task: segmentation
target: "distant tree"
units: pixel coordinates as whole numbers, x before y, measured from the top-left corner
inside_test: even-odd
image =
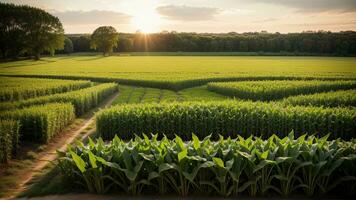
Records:
[[[70,38],[73,44],[73,51],[76,52],[87,52],[92,51],[94,50],[90,49],[90,35],[82,35],[78,36],[68,36],[69,40]]]
[[[122,52],[128,52],[132,51],[133,47],[133,40],[130,38],[121,38],[116,50]]]
[[[139,32],[135,33],[120,33],[119,37],[120,41],[113,51],[118,52],[126,52],[130,51],[135,52],[149,51],[164,52],[175,52],[179,51],[188,52],[207,52],[211,51],[228,52],[244,52],[242,51],[257,52],[292,53],[297,54],[303,53],[312,54],[349,55],[356,55],[356,32],[352,31],[345,31],[343,32],[322,32],[300,33],[289,33],[285,34],[264,32],[260,33],[187,33],[167,32],[144,34]],[[76,35],[67,36],[72,40],[74,48],[74,52],[86,52],[93,51],[90,47],[90,36],[84,34]]]
[[[18,6],[13,4],[6,4],[0,3],[0,43],[2,50],[1,49],[4,58],[9,54],[14,57],[16,57],[23,52],[34,56],[35,59],[38,60],[42,52],[47,51],[53,55],[56,49],[62,49],[64,42],[64,30],[61,23],[58,18],[51,15],[43,10],[25,5]]]
[[[114,27],[110,26],[103,26],[96,29],[91,36],[91,43],[90,41],[91,48],[100,50],[103,54],[104,56],[109,54],[112,53],[114,46],[115,48],[118,44],[119,35]]]
[[[67,37],[66,37],[64,41],[64,52],[67,54],[69,54],[73,52],[73,44],[71,40]]]

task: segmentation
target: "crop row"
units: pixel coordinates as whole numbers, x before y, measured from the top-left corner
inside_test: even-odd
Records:
[[[65,93],[62,93],[46,96],[20,101],[14,102],[6,102],[0,103],[0,111],[5,110],[16,109],[42,104],[59,102],[66,103],[68,102],[74,105],[76,115],[78,116],[84,113],[90,109],[98,105],[103,99],[117,91],[117,84],[113,83],[108,83],[106,84],[102,84],[91,87],[73,91]]]
[[[0,77],[0,102],[7,101],[15,101],[27,99],[47,95],[58,93],[67,92],[74,90],[77,90],[83,88],[89,87],[93,84],[89,81],[84,81],[62,80],[44,79],[20,78]]]
[[[97,133],[105,139],[111,139],[117,134],[120,138],[129,139],[135,136],[133,134],[151,133],[163,135],[164,133],[170,138],[174,137],[174,134],[178,134],[185,139],[190,139],[192,133],[196,133],[200,139],[212,133],[213,138],[217,138],[217,134],[221,134],[225,137],[231,136],[234,137],[238,135],[247,136],[251,134],[266,137],[276,133],[284,136],[293,130],[299,133],[320,134],[331,133],[331,138],[336,138],[351,139],[356,131],[356,109],[338,108],[305,107],[299,106],[286,106],[275,103],[251,102],[227,101],[221,101],[219,102],[189,102],[166,104],[152,104],[130,105],[115,106],[101,111],[96,115]]]
[[[204,195],[237,196],[241,195],[256,196],[289,196],[294,194],[310,196],[316,196],[329,193],[341,195],[355,195],[356,167],[356,141],[344,142],[339,140],[327,141],[327,137],[319,138],[302,136],[296,139],[292,133],[288,137],[280,138],[274,135],[266,140],[250,137],[246,139],[242,138],[213,141],[208,137],[200,141],[194,134],[191,141],[183,142],[180,136],[171,141],[165,137],[161,140],[157,140],[157,135],[150,139],[146,136],[125,142],[116,137],[111,143],[106,144],[99,138],[95,144],[90,138],[87,146],[79,142],[76,147],[69,147],[69,152],[59,152],[58,165],[68,184],[73,187],[80,187],[95,193],[122,192],[133,195],[144,194],[170,194],[175,193],[182,196],[193,195]]]
[[[62,79],[85,80],[90,80],[94,82],[117,82],[121,84],[145,87],[150,87],[154,88],[167,89],[177,91],[188,88],[204,85],[210,82],[242,81],[252,81],[275,80],[327,80],[331,81],[336,80],[356,80],[356,76],[335,75],[331,76],[317,75],[311,74],[313,75],[278,75],[248,74],[230,75],[208,74],[203,77],[199,77],[196,73],[192,74],[186,74],[182,73],[180,77],[177,78],[170,73],[162,74],[158,74],[161,76],[154,77],[151,73],[149,77],[143,78],[145,74],[134,74],[130,73],[126,76],[120,77],[114,76],[109,73],[104,74],[99,74],[95,76],[85,75],[38,75],[34,74],[22,75],[7,75],[9,76],[18,77],[22,77]]]
[[[356,89],[356,81],[326,81],[311,80],[307,81],[260,81],[238,82],[216,82],[208,84],[208,89],[215,92],[234,97],[244,99],[259,100],[264,101],[275,100],[291,96],[303,94],[309,94],[332,91],[339,90]]]
[[[303,95],[293,96],[286,98],[281,101],[283,104],[290,105],[295,105],[314,106],[335,107],[356,107],[356,90],[346,90],[344,91],[340,91],[321,93],[307,95]]]
[[[28,108],[13,110],[15,111],[8,111],[0,113],[0,120],[14,120],[19,121],[20,125],[19,133],[20,135],[20,142],[24,140],[34,142],[40,142],[45,143],[50,139],[56,134],[65,128],[67,124],[73,120],[75,116],[73,106],[69,103],[66,104],[62,103],[52,103],[54,104],[49,104],[37,106],[33,106]],[[0,134],[3,135],[2,131]]]
[[[0,163],[6,163],[16,151],[18,145],[19,135],[19,122],[14,120],[0,120]]]

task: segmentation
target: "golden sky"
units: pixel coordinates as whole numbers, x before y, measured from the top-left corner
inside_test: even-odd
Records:
[[[0,0],[2,2],[9,2],[17,4],[25,4],[42,8],[56,16],[58,16],[62,22],[66,33],[90,33],[99,26],[104,25],[111,25],[121,32],[134,32],[138,30],[145,32],[176,31],[181,32],[249,32],[265,30],[269,32],[298,32],[312,30],[324,30],[333,31],[356,30],[356,0],[174,0],[56,0]]]

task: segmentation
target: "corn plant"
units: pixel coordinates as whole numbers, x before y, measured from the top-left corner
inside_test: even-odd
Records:
[[[49,141],[52,137],[61,131],[73,120],[75,116],[73,107],[70,103],[66,104],[62,103],[53,103],[44,105],[34,106],[27,108],[10,111],[2,112],[0,115],[0,119],[10,119],[19,121],[20,125],[19,133],[21,140],[25,140],[35,142],[40,142],[44,143]]]
[[[226,95],[231,96],[242,99],[246,99],[266,101],[281,99],[290,96],[298,95],[303,94],[309,94],[332,91],[339,90],[356,89],[356,81],[330,81],[310,80],[304,81],[257,81],[235,82],[216,82],[208,84],[208,89],[212,91]]]
[[[83,88],[89,87],[93,84],[89,81],[62,80],[45,79],[31,78],[20,78],[0,77],[0,102],[7,101],[14,101],[23,100],[36,97],[58,93],[67,92],[74,90],[77,90]]]
[[[12,74],[7,76],[14,76],[38,78],[59,79],[90,80],[94,82],[116,82],[121,84],[155,88],[167,89],[177,91],[188,88],[204,85],[211,82],[243,81],[263,81],[286,80],[323,80],[327,81],[350,80],[356,80],[354,75],[350,74],[340,74],[312,73],[280,73],[276,72],[270,73],[227,73],[205,73],[187,72],[173,73],[169,72],[149,73],[142,73],[138,72],[132,73],[114,73],[106,71],[97,71],[101,73],[84,73],[72,71],[70,74],[65,74],[61,75],[50,73],[47,71],[43,71],[39,76],[38,71],[31,74],[23,75],[25,74],[17,75]]]
[[[169,138],[175,138],[174,134],[178,134],[184,139],[191,139],[191,133],[194,133],[201,139],[210,134],[214,139],[218,139],[218,134],[222,134],[224,137],[241,135],[247,137],[251,134],[258,135],[266,138],[278,132],[279,136],[286,136],[289,132],[293,130],[298,133],[303,133],[316,134],[323,137],[323,133],[331,133],[330,138],[337,138],[350,139],[356,130],[356,110],[345,108],[324,108],[320,107],[284,106],[277,103],[248,102],[228,101],[221,101],[219,102],[189,102],[166,104],[153,104],[125,105],[115,106],[101,111],[96,115],[97,131],[99,135],[105,139],[112,139],[116,133],[123,139],[129,139],[134,137],[133,133],[140,135],[143,133],[158,133],[161,137],[164,133]]]
[[[21,101],[10,102],[6,102],[0,103],[0,110],[10,110],[23,108],[36,105],[51,103],[70,103],[74,105],[76,115],[79,116],[98,105],[102,100],[111,94],[117,91],[117,84],[113,83],[109,83],[105,84],[100,84],[95,86],[73,91],[64,93],[55,94],[48,96],[44,96],[30,99]]]
[[[303,135],[295,139],[293,132],[286,137],[280,139],[276,134],[265,140],[258,137],[243,138],[241,136],[235,139],[220,137],[219,141],[214,141],[209,136],[200,141],[196,135],[192,135],[193,139],[185,142],[178,136],[171,140],[164,136],[160,141],[157,135],[153,135],[150,140],[145,134],[142,138],[138,136],[128,141],[124,141],[116,137],[110,142],[105,144],[100,137],[95,143],[90,139],[88,145],[78,142],[76,146],[70,147],[68,152],[59,152],[58,164],[63,173],[64,180],[72,183],[74,187],[83,187],[92,192],[103,193],[119,191],[134,195],[156,192],[161,194],[174,193],[184,196],[195,194],[206,194],[224,196],[236,196],[241,195],[258,196],[270,196],[277,195],[288,196],[298,193],[309,195],[323,195],[329,192],[341,194],[339,188],[355,180],[355,141],[347,142],[339,140],[327,141],[328,136],[321,138]]]
[[[0,123],[0,163],[5,163],[10,159],[12,154],[16,153],[16,151],[18,146],[19,132],[18,134],[19,128],[19,123],[18,121],[10,120],[1,120]]]
[[[282,104],[289,105],[298,105],[313,106],[334,107],[356,107],[356,90],[346,90],[344,91],[339,91],[320,93],[308,95],[301,95],[289,97],[282,100],[281,101]]]

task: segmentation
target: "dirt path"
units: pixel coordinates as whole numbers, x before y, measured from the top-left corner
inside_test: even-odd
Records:
[[[101,108],[104,108],[110,106],[114,100],[118,97],[119,93],[117,92],[108,98],[104,101],[96,108],[91,111],[89,115],[85,117],[84,121],[72,130],[61,133],[60,136],[48,144],[46,148],[43,152],[39,153],[37,159],[34,164],[26,169],[27,170],[17,176],[20,178],[21,176],[21,179],[18,184],[18,186],[11,191],[12,196],[7,198],[9,199],[14,198],[18,194],[26,190],[27,188],[27,183],[33,178],[35,174],[39,172],[49,163],[55,160],[57,156],[56,151],[58,149],[62,151],[66,149],[67,145],[73,142],[77,138],[83,139],[87,137],[95,131],[95,127],[91,125],[95,120],[94,112]],[[84,131],[87,133],[83,135],[80,134]]]

